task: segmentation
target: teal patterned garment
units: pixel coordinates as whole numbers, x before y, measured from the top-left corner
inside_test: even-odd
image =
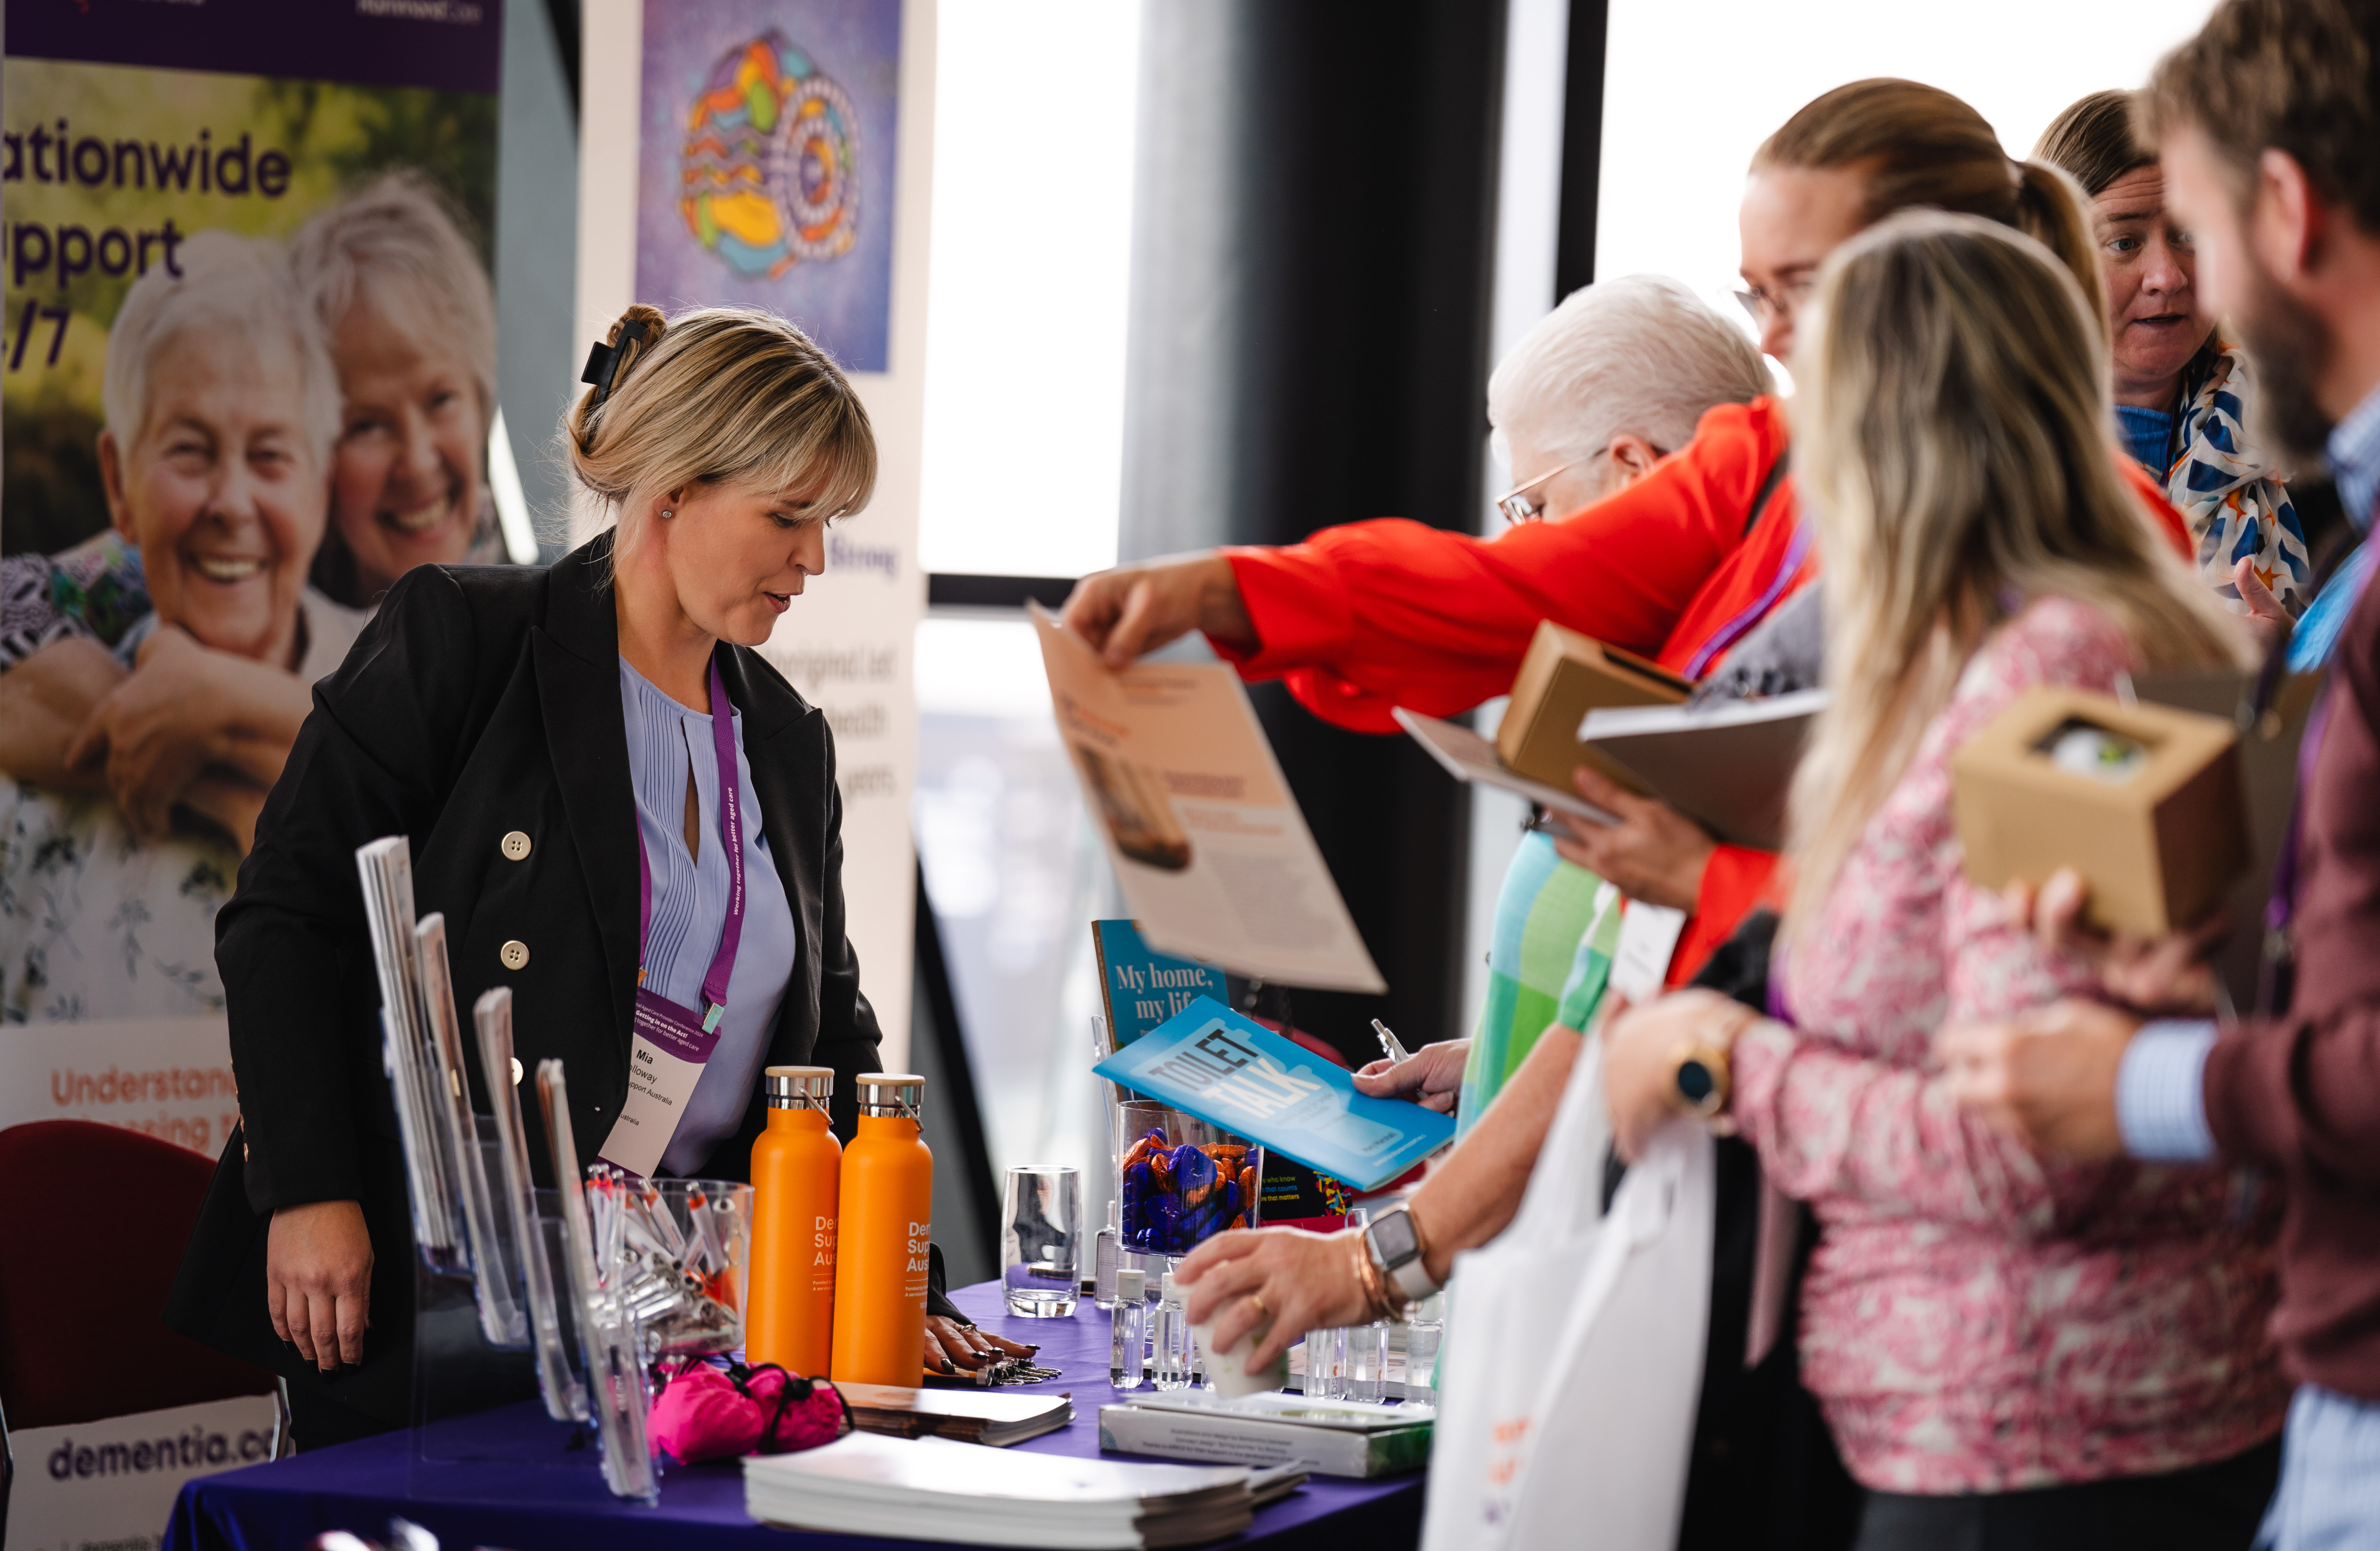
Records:
[[[1484,1113],[1548,1026],[1584,1028],[1600,1001],[1618,939],[1622,901],[1617,887],[1560,858],[1548,836],[1536,831],[1525,836],[1508,870],[1499,897],[1489,959],[1489,983],[1465,1067],[1458,1108],[1458,1141]]]

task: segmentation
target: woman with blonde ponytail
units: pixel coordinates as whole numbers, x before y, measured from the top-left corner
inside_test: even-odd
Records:
[[[832,730],[758,652],[826,562],[825,530],[866,507],[877,472],[867,409],[834,361],[791,323],[759,311],[704,308],[674,318],[637,306],[595,347],[564,448],[598,532],[550,568],[423,565],[402,576],[338,674],[324,681],[259,824],[255,847],[219,920],[217,942],[243,1113],[186,1259],[173,1316],[186,1334],[287,1376],[301,1448],[407,1423],[412,1256],[404,1173],[380,1072],[379,995],[355,879],[356,848],[385,835],[409,837],[417,910],[444,912],[456,1006],[500,983],[514,990],[517,1072],[558,1056],[566,1068],[581,1164],[601,1157],[636,1173],[743,1179],[763,1119],[762,1069],[789,1063],[833,1069],[833,1117],[849,1136],[858,1074],[878,1069],[879,1032],[846,933]],[[943,1321],[920,1357],[942,1368],[978,1364],[990,1340]],[[528,1370],[490,1369],[488,1399],[535,1392]],[[478,1106],[518,1076],[474,1071]]]
[[[1949,760],[1961,744],[2025,690],[2047,683],[2110,691],[2131,671],[2246,665],[2250,641],[2191,570],[2140,522],[2106,431],[2108,368],[2101,308],[2041,243],[1979,217],[1914,212],[1891,218],[1842,246],[1822,268],[1801,328],[1794,419],[1828,603],[1827,680],[1833,690],[1791,794],[1791,892],[1770,977],[1772,1018],[1694,990],[1621,1014],[1607,1029],[1607,1081],[1623,1151],[1682,1112],[1681,1072],[1717,1074],[1702,1107],[1753,1144],[1771,1186],[1809,1204],[1822,1230],[1801,1290],[1800,1359],[1850,1471],[1871,1493],[1858,1545],[1868,1549],[1940,1546],[2247,1547],[2271,1489],[2288,1388],[2265,1330],[2274,1301],[2272,1201],[2217,1169],[2068,1165],[2040,1157],[1958,1109],[1929,1044],[1944,1024],[2035,1008],[2095,984],[2093,966],[2045,948],[1994,895],[1967,881],[1951,817]]]

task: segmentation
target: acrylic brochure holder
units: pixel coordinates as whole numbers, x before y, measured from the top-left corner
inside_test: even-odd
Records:
[[[451,987],[443,916],[415,921],[408,841],[399,835],[358,849],[358,862],[382,999],[383,1061],[400,1132],[416,1245],[410,1484],[418,1487],[425,1469],[439,1472],[438,1491],[450,1494],[459,1484],[446,1466],[480,1461],[505,1466],[504,1493],[516,1496],[525,1484],[516,1467],[536,1466],[583,1475],[589,1461],[571,1429],[543,1426],[424,1429],[543,1394],[547,1413],[565,1423],[585,1415],[584,1389],[565,1360],[569,1334],[552,1289],[551,1257],[560,1227],[530,1185],[516,1093],[510,1084],[509,993],[504,993],[501,1062],[491,1061],[483,1028],[480,1062],[497,1117],[476,1114]]]

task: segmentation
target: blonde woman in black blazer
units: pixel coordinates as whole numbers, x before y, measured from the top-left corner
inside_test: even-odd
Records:
[[[707,309],[671,321],[638,307],[617,324],[568,427],[574,473],[618,524],[547,569],[422,566],[401,579],[340,671],[321,686],[217,930],[243,1123],[227,1148],[176,1288],[168,1320],[195,1338],[289,1375],[301,1447],[407,1423],[413,1249],[395,1117],[381,1064],[377,988],[353,853],[388,833],[411,837],[417,909],[444,911],[458,1008],[498,983],[514,987],[519,1062],[565,1061],[583,1163],[605,1143],[625,1099],[640,959],[639,847],[653,869],[652,921],[688,921],[682,954],[700,969],[722,939],[726,864],[710,709],[714,680],[735,710],[747,902],[721,1041],[690,1103],[667,1172],[741,1179],[766,1115],[758,1082],[766,1064],[817,1064],[835,1069],[835,1129],[850,1135],[856,1075],[878,1068],[879,1033],[846,934],[833,740],[824,720],[754,650],[823,562],[825,523],[864,507],[876,475],[873,436],[861,403],[831,360],[789,323],[754,311]],[[970,1366],[990,1339],[941,1319],[929,1339]],[[645,709],[687,725],[680,744],[630,745]],[[480,1109],[513,1074],[473,1072]]]

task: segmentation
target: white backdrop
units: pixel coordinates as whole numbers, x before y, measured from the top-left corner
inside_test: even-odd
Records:
[[[1736,213],[1748,164],[1758,144],[1804,103],[1834,86],[1872,76],[1903,76],[1943,88],[1968,101],[1992,123],[2010,155],[2025,157],[2043,128],[2070,103],[2094,90],[2139,87],[2160,55],[2194,33],[2212,8],[2211,0],[2178,0],[2145,6],[2106,0],[2010,0],[1986,9],[1908,4],[1908,0],[1802,0],[1784,7],[1742,0],[1611,0],[1606,73],[1596,275],[1606,277],[1647,271],[1674,275],[1736,318],[1741,310],[1725,293],[1739,285]]]
[[[844,886],[863,986],[883,1027],[882,1062],[895,1071],[907,1064],[914,935],[915,862],[909,815],[917,754],[913,657],[915,628],[924,609],[925,581],[917,556],[936,44],[935,0],[905,0],[902,21],[890,371],[852,374],[878,436],[880,460],[875,496],[865,513],[830,533],[827,574],[814,580],[781,621],[765,653],[811,703],[822,707],[834,729],[844,801]],[[582,340],[597,340],[635,299],[638,114],[625,110],[587,113],[582,121],[576,315]],[[639,101],[643,0],[590,0],[585,8],[581,89],[587,104],[634,104]]]

